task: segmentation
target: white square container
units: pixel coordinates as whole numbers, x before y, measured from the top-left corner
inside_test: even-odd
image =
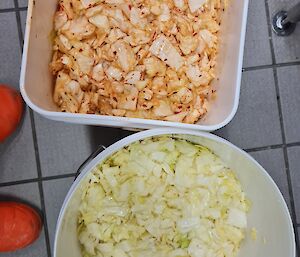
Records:
[[[27,23],[25,35],[20,82],[20,90],[25,101],[33,110],[50,119],[67,122],[82,124],[145,129],[160,127],[169,127],[208,131],[212,131],[221,128],[230,122],[234,116],[237,110],[239,99],[242,68],[244,43],[246,27],[248,4],[248,0],[232,0],[229,7],[224,15],[221,27],[220,40],[221,44],[217,67],[217,73],[219,80],[215,80],[213,85],[217,90],[217,97],[211,104],[210,110],[206,117],[195,124],[188,124],[173,122],[132,118],[109,116],[86,114],[76,114],[60,112],[52,98],[54,82],[48,66],[52,56],[52,45],[50,39],[50,34],[53,27],[53,16],[57,7],[58,0],[29,0],[28,9]]]

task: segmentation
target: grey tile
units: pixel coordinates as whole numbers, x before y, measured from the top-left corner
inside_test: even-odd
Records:
[[[284,125],[286,138],[287,143],[295,142],[296,141],[300,141],[300,133],[299,135],[300,127],[300,111],[299,113],[300,105],[300,89],[299,85],[300,77],[300,66],[292,66],[286,67],[278,68],[278,78],[282,109]]]
[[[19,7],[27,7],[28,5],[28,0],[18,0]]]
[[[0,42],[0,60],[2,60],[1,64],[0,73],[0,79],[1,83],[5,83],[18,87],[19,82],[19,78],[21,58],[21,54],[17,27],[16,16],[14,12],[7,13],[0,13],[0,29],[1,33]]]
[[[298,146],[294,147],[288,148],[288,155],[290,171],[292,187],[293,194],[296,214],[297,223],[300,223],[300,160],[299,155],[300,157],[300,147]]]
[[[30,183],[15,185],[10,186],[0,187],[0,199],[2,200],[11,198],[14,199],[18,199],[24,202],[30,203],[32,205],[38,208],[40,208],[40,199],[38,185],[35,181],[34,183]]]
[[[91,153],[91,145],[88,132],[88,127],[80,125],[68,124],[60,122],[51,121],[35,114],[35,121],[41,166],[43,176],[50,176],[69,173],[74,173],[80,165]]]
[[[246,37],[244,53],[244,59],[243,66],[248,67],[260,65],[271,64],[272,62],[268,32],[266,20],[266,16],[265,7],[264,1],[258,0],[250,0],[249,3],[248,16]]]
[[[282,143],[278,110],[277,105],[273,74],[272,69],[261,70],[244,72],[242,78],[241,97],[238,111],[233,121],[224,128],[215,132],[217,134],[227,139],[242,148],[246,149]]]
[[[23,35],[24,38],[25,35],[26,21],[27,15],[27,11],[20,11],[21,26]]]
[[[6,200],[11,198],[13,199],[17,198],[39,209],[40,209],[40,201],[38,185],[37,183],[30,183],[17,185],[12,186],[0,187],[0,200]],[[38,239],[31,245],[23,249],[10,253],[6,253],[2,256],[11,257],[20,257],[18,256],[27,257],[46,257],[47,255],[45,240],[45,235],[43,229]]]
[[[71,185],[74,180],[74,178],[64,178],[66,179],[52,180],[51,180],[43,182],[44,195],[45,201],[47,221],[49,234],[50,239],[51,249],[53,249],[54,238],[55,234],[56,224],[59,213],[60,210],[65,197]]]
[[[1,0],[0,3],[0,9],[13,8],[14,8],[14,1],[12,0]]]
[[[295,32],[291,35],[287,37],[281,37],[277,36],[273,33],[272,32],[272,36],[276,61],[278,63],[295,61],[299,61],[300,59],[300,43],[299,45],[300,37],[300,26],[297,26]],[[299,2],[298,0],[269,0],[270,18],[272,19],[273,16],[277,11],[282,10],[288,10],[288,9],[293,7],[296,3],[300,3]]]
[[[37,171],[35,155],[32,134],[31,126],[28,109],[25,112],[25,116],[23,121],[15,133],[2,144],[0,144],[0,183],[19,180],[37,178]]]
[[[277,185],[283,195],[286,202],[290,210],[291,210],[291,208],[289,190],[286,171],[284,158],[283,151],[282,149],[269,149],[271,150],[267,150],[249,153],[265,168],[265,169],[273,179]]]
[[[108,146],[121,138],[119,129],[117,129],[78,125],[52,121],[40,116],[36,114],[35,119],[40,156],[42,172],[42,176],[50,176],[69,173],[75,173],[84,160],[101,144]]]

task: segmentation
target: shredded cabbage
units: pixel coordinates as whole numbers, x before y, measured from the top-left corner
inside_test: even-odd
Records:
[[[200,145],[193,144],[187,141],[166,136],[161,136],[134,143],[118,151],[95,168],[91,173],[83,194],[78,216],[78,237],[82,247],[82,253],[84,257],[98,256],[103,257],[186,257],[235,257],[245,236],[245,230],[247,226],[247,213],[250,207],[240,184],[233,171],[227,167],[219,158],[208,149]]]

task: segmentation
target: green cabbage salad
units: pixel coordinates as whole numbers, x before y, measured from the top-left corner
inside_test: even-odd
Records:
[[[88,182],[84,189],[79,210],[78,225],[78,236],[82,251],[84,257],[98,256],[105,257],[235,257],[245,236],[245,232],[247,225],[247,214],[250,205],[234,172],[224,164],[222,160],[205,147],[168,136],[160,136],[136,142],[120,150],[100,164],[89,174]]]

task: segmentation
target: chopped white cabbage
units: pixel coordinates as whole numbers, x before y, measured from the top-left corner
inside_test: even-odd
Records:
[[[187,141],[166,136],[161,136],[134,143],[125,148],[118,151],[93,170],[89,176],[89,182],[85,187],[79,211],[78,224],[78,237],[82,247],[83,257],[105,256],[124,257],[139,257],[143,256],[156,257],[168,256],[173,257],[213,257],[217,256],[236,257],[241,243],[244,238],[247,225],[247,219],[246,214],[249,209],[249,204],[239,182],[232,171],[224,165],[222,161],[208,149],[202,146],[193,144]]]
[[[86,56],[80,53],[77,53],[76,55],[76,59],[78,64],[81,71],[86,74],[90,73],[91,70],[94,63],[94,62],[93,58]]]
[[[160,35],[153,43],[150,48],[150,52],[159,58],[171,67],[177,70],[184,64],[184,60],[181,55],[180,55],[176,49],[164,35]]]
[[[90,22],[96,26],[97,27],[104,30],[104,31],[108,31],[110,27],[108,18],[106,18],[108,17],[103,15],[97,14],[99,15],[91,16],[93,17],[89,18],[89,22]]]
[[[177,8],[182,9],[184,6],[184,0],[173,0],[174,4]]]
[[[112,78],[118,81],[120,81],[122,77],[122,71],[119,69],[115,67],[111,66],[104,72],[106,73],[108,77]]]
[[[199,9],[206,1],[207,0],[188,0],[188,2],[190,10],[192,13]]]
[[[141,76],[141,72],[139,71],[131,71],[133,72],[129,72],[127,76],[125,78],[125,82],[129,84],[134,84],[140,80]]]
[[[159,16],[159,20],[165,22],[169,20],[170,18],[170,10],[167,4],[162,4],[162,10],[163,10],[161,15]]]
[[[246,228],[247,226],[247,221],[246,212],[244,211],[239,210],[235,208],[233,208],[229,209],[229,210],[227,223],[231,225],[235,226],[239,228]]]
[[[154,115],[161,116],[168,116],[173,114],[173,113],[170,106],[166,101],[160,100],[158,106],[154,107],[153,112],[156,114]]]
[[[84,8],[88,8],[94,5],[99,2],[101,1],[99,0],[81,0],[81,2]]]
[[[99,5],[88,9],[86,12],[86,16],[89,18],[95,15],[96,14],[101,12],[103,8],[101,5]]]
[[[201,37],[209,47],[213,47],[213,46],[217,39],[217,37],[210,32],[210,31],[206,29],[199,31],[199,34]]]
[[[218,76],[215,68],[217,63],[220,43],[219,32],[221,28],[222,16],[228,5],[227,0],[79,0],[59,0],[54,17],[53,46],[53,55],[50,65],[50,69],[56,80],[59,72],[63,72],[73,80],[79,83],[80,87],[76,95],[68,94],[66,85],[55,87],[53,95],[54,101],[61,111],[77,113],[108,115],[194,124],[209,112],[209,103],[213,100],[212,93],[213,82]],[[128,84],[135,87],[136,91],[131,87],[128,94],[124,87]],[[76,53],[83,54],[78,59]],[[120,84],[116,91],[116,83]],[[156,174],[160,174],[158,168]]]

